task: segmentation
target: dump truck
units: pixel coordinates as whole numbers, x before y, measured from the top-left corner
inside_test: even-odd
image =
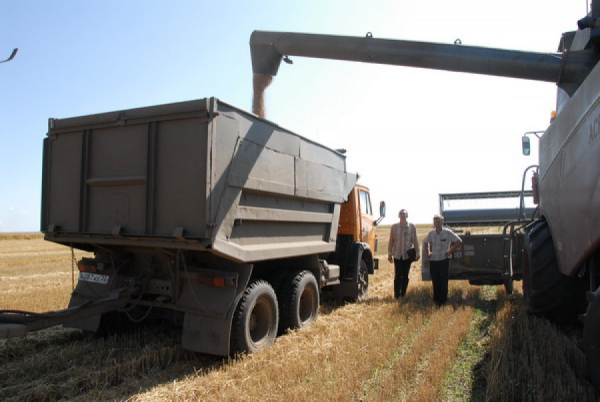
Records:
[[[381,202],[379,220],[373,217],[369,189],[357,183],[358,175],[347,171],[344,153],[326,147],[213,97],[192,101],[61,119],[51,119],[44,143],[41,227],[45,240],[91,253],[77,262],[79,276],[67,309],[43,313],[6,310],[0,312],[0,337],[23,336],[32,331],[60,324],[97,333],[116,332],[141,321],[151,325],[166,320],[182,327],[182,347],[192,351],[224,356],[261,350],[272,344],[277,335],[288,329],[308,326],[317,318],[322,295],[340,301],[355,301],[367,297],[369,277],[378,269],[376,227],[385,214],[385,202]]]
[[[524,298],[527,310],[563,324],[573,325],[579,318],[583,323],[583,346],[590,378],[596,389],[600,388],[600,126],[600,0],[591,3],[591,12],[577,23],[578,31],[562,33],[556,53],[545,53],[470,46],[375,38],[370,33],[361,37],[282,32],[254,31],[250,38],[253,73],[259,75],[276,76],[281,60],[295,56],[405,66],[551,82],[557,85],[556,113],[549,126],[539,137],[539,159],[532,188],[537,202],[537,210],[533,218],[517,232],[524,237],[519,269],[522,273]],[[522,141],[529,150],[529,139]]]

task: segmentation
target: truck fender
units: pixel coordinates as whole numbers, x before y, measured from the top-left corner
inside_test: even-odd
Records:
[[[350,249],[348,257],[346,260],[348,262],[344,270],[344,275],[343,279],[346,281],[350,281],[357,282],[359,272],[360,262],[363,258],[367,264],[368,272],[370,274],[374,274],[374,265],[372,252],[368,244],[363,242],[356,242]]]

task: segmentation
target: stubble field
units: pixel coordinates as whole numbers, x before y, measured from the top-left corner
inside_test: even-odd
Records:
[[[451,282],[448,304],[438,309],[432,302],[431,284],[420,280],[420,263],[413,264],[407,297],[399,302],[393,299],[393,269],[385,257],[389,227],[380,230],[380,270],[370,278],[369,299],[344,306],[322,305],[318,321],[310,327],[280,336],[273,347],[265,352],[232,360],[188,352],[179,347],[180,331],[170,327],[146,329],[104,339],[72,329],[54,328],[31,334],[25,339],[0,340],[0,400],[137,400],[354,401],[488,401],[597,400],[596,394],[585,379],[585,359],[576,344],[579,330],[560,331],[545,321],[524,314],[520,283],[516,283],[514,295],[506,295],[503,287],[471,286],[465,282]],[[41,235],[5,235],[0,235],[0,309],[25,310],[37,312],[65,308],[76,278],[73,264],[83,253],[43,241]],[[423,237],[429,228],[419,227],[419,237]]]

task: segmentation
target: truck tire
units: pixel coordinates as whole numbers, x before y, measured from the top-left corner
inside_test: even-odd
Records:
[[[577,321],[577,306],[576,301],[577,287],[576,280],[560,273],[553,242],[549,227],[545,220],[541,220],[534,223],[527,232],[526,236],[527,260],[524,264],[523,271],[523,290],[526,308],[529,313],[542,316],[560,325],[575,325]]]
[[[587,371],[590,381],[598,391],[600,388],[600,287],[593,292],[588,292],[587,297],[589,304],[586,312],[583,316],[584,325],[583,338],[583,346],[586,359]]]
[[[284,280],[281,288],[279,300],[280,319],[279,330],[281,334],[286,330],[306,327],[316,321],[320,302],[319,297],[319,288],[316,280],[314,276],[310,271],[305,270],[294,272]]]
[[[278,321],[278,309],[277,298],[273,289],[268,282],[261,280],[255,280],[249,284],[239,302],[234,315],[231,333],[231,354],[242,353],[252,353],[266,349],[273,344],[277,335]]]
[[[368,295],[369,281],[369,276],[367,262],[362,258],[359,263],[359,270],[356,283],[351,285],[356,286],[352,290],[353,296],[345,296],[340,300],[338,302],[339,304],[343,304],[343,302],[347,302],[354,303],[363,300],[367,299]]]
[[[367,264],[365,260],[361,258],[359,267],[358,282],[357,281],[358,292],[357,301],[363,300],[367,298],[368,296],[369,280],[369,276]]]

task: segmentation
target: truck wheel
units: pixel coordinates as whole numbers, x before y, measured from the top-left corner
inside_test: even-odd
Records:
[[[523,265],[523,291],[527,311],[533,314],[543,316],[560,325],[574,325],[577,320],[577,309],[576,300],[577,288],[576,279],[562,274],[559,270],[556,254],[549,227],[545,219],[534,223],[527,233],[525,242],[527,249],[528,260]]]
[[[358,293],[357,300],[365,300],[368,296],[369,279],[368,268],[365,260],[361,259],[360,263],[358,279],[357,288],[358,286]]]
[[[311,324],[317,319],[319,306],[320,302],[319,297],[319,288],[316,280],[313,274],[309,271],[304,270],[295,272],[284,280],[281,288],[280,297],[280,320],[279,331],[282,333],[289,328],[293,329],[306,327]]]
[[[274,290],[268,282],[261,280],[256,280],[247,287],[242,297],[237,306],[232,325],[231,342],[231,347],[232,355],[245,352],[251,353],[263,350],[267,348],[274,343],[277,334],[278,320],[278,312],[277,299]]]
[[[352,290],[353,296],[345,296],[337,302],[341,305],[344,301],[346,302],[350,302],[352,303],[366,299],[368,297],[369,279],[368,269],[367,264],[365,260],[361,259],[360,262],[357,283],[355,284],[356,288]]]
[[[591,382],[596,389],[600,389],[600,287],[593,292],[588,292],[587,297],[589,304],[586,312],[583,316],[584,325],[583,340],[583,346],[586,358],[587,372]]]

